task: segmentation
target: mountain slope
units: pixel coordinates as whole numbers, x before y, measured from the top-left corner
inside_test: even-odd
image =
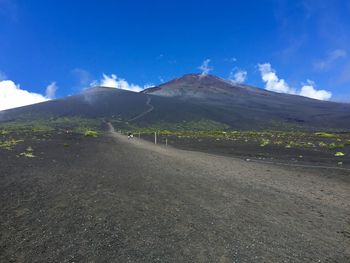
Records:
[[[208,110],[207,115],[215,115],[215,119],[228,123],[231,127],[246,128],[252,127],[259,128],[281,127],[283,130],[284,126],[294,126],[304,128],[335,128],[350,129],[350,104],[346,104],[322,101],[294,95],[276,93],[244,85],[236,85],[211,75],[202,76],[197,74],[189,74],[182,77],[156,87],[143,91],[146,94],[150,94],[168,98],[175,98],[185,102],[189,102],[193,105],[200,105]]]
[[[147,127],[151,126],[171,129],[175,127],[181,127],[189,123],[203,123],[216,124],[220,127],[229,127],[233,129],[271,129],[284,130],[288,129],[327,130],[350,130],[350,105],[331,102],[320,101],[293,95],[281,94],[243,85],[235,85],[211,75],[203,76],[196,74],[189,74],[159,86],[148,89],[140,93],[136,93],[117,89],[98,87],[86,90],[77,95],[43,103],[0,112],[0,121],[6,121],[22,119],[31,119],[55,117],[78,116],[86,118],[101,118],[114,119],[141,127]]]

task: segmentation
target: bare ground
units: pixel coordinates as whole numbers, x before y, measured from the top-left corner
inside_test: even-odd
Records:
[[[127,140],[124,136],[111,132],[98,138],[87,138],[72,134],[53,135],[44,141],[36,140],[30,143],[37,157],[31,159],[20,156],[14,151],[0,151],[0,189],[1,215],[0,262],[350,262],[350,173],[346,171],[277,166],[272,164],[261,164],[228,157],[155,146],[148,142],[136,140]]]

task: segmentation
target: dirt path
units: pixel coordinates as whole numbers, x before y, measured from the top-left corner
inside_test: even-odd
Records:
[[[260,261],[279,262],[272,254],[277,253],[279,258],[288,258],[293,262],[304,261],[313,262],[350,258],[350,205],[348,201],[350,197],[350,178],[345,174],[346,183],[337,177],[331,178],[327,170],[288,168],[281,167],[269,164],[249,163],[236,159],[202,153],[192,152],[156,146],[146,141],[138,140],[128,141],[123,135],[110,131],[117,141],[127,143],[133,148],[132,152],[137,149],[143,151],[149,156],[156,155],[157,163],[146,162],[154,166],[153,170],[166,175],[178,170],[186,178],[181,183],[182,187],[185,182],[195,180],[194,188],[200,186],[201,190],[195,206],[204,207],[218,220],[217,215],[226,227],[232,229],[232,224],[240,230],[233,235],[240,236],[239,242],[243,243],[248,240],[248,247],[253,246],[253,255],[260,245]],[[330,247],[334,249],[341,243],[344,247],[331,257]],[[191,200],[195,197],[183,190],[182,194]],[[136,159],[141,162],[145,158],[135,153]],[[148,166],[144,171],[150,171]],[[248,257],[250,263],[252,258]]]
[[[1,214],[0,262],[109,262],[350,262],[350,183],[349,174],[311,169],[284,168],[273,165],[248,162],[226,157],[162,147],[137,139],[131,140],[111,130],[109,135],[94,139],[90,138],[72,140],[68,148],[62,146],[65,141],[58,137],[32,145],[36,152],[43,154],[34,159],[30,159],[2,156],[0,179]]]
[[[147,98],[146,105],[148,108],[148,109],[135,117],[128,120],[128,122],[131,122],[141,118],[152,111],[153,111],[154,107],[155,106],[151,105],[151,100],[150,96],[147,95]]]

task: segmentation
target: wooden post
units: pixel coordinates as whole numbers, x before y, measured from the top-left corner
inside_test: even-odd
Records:
[[[154,137],[155,135],[154,139],[154,143],[157,144],[157,134],[158,133],[154,132]]]

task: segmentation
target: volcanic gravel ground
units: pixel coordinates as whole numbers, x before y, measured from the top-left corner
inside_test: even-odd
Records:
[[[1,211],[0,262],[350,262],[350,175],[348,171],[286,167],[269,164],[263,164],[222,156],[167,148],[136,139],[130,140],[114,132],[95,138],[89,138],[73,134],[54,134],[44,140],[33,140],[29,137],[12,151],[0,150],[0,197]],[[28,146],[32,147],[35,158],[27,158],[18,154]]]
[[[269,145],[262,147],[256,142],[235,141],[222,139],[204,137],[196,138],[190,138],[173,136],[157,135],[158,144],[165,145],[165,139],[167,138],[168,145],[179,149],[196,151],[233,157],[237,157],[244,160],[248,159],[269,163],[267,162],[279,163],[293,166],[293,165],[329,167],[341,170],[348,170],[350,174],[350,146],[347,146],[341,149],[324,149],[302,148],[287,148],[284,146],[279,146]],[[154,134],[142,134],[140,138],[154,143]],[[335,153],[339,151],[344,152],[345,156],[340,157],[336,157]],[[138,134],[135,135],[138,139]]]

